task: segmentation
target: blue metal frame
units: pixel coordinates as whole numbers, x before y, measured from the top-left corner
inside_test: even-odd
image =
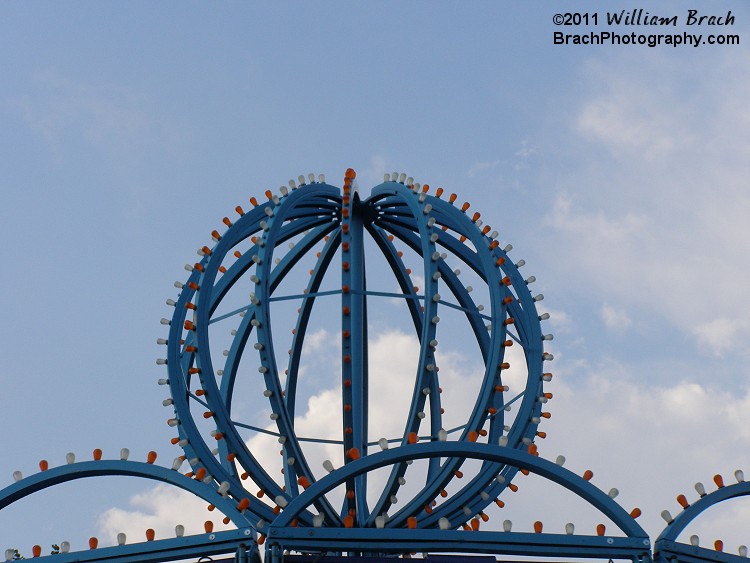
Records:
[[[485,444],[478,448],[472,442],[432,442],[404,446],[370,455],[350,463],[317,482],[292,501],[275,521],[258,532],[267,534],[267,553],[275,562],[285,550],[334,553],[350,550],[365,553],[406,553],[415,551],[466,552],[514,555],[624,558],[634,560],[650,560],[650,542],[646,533],[627,512],[608,496],[586,480],[559,465],[515,449]],[[436,458],[442,457],[484,460],[525,469],[564,487],[583,499],[609,519],[624,533],[626,537],[497,532],[469,532],[421,527],[405,529],[392,519],[386,522],[384,528],[369,527],[365,528],[316,527],[312,529],[292,526],[292,522],[317,498],[353,478],[381,467],[392,466],[408,460]],[[467,521],[464,514],[459,522],[451,522],[452,527]]]
[[[716,550],[684,543],[676,541],[678,537],[688,525],[714,505],[729,500],[750,495],[750,482],[744,481],[721,487],[711,493],[701,497],[678,514],[665,528],[654,543],[654,561],[665,563],[669,561],[674,561],[695,563],[710,561],[716,561],[729,563],[747,561],[747,558]]]
[[[359,197],[354,171],[349,169],[342,190],[310,176],[259,203],[251,197],[252,210],[239,209],[236,220],[224,219],[227,231],[212,233],[214,244],[202,250],[178,296],[169,328],[166,363],[173,416],[169,421],[191,467],[187,476],[152,464],[121,460],[85,461],[51,469],[19,481],[0,491],[0,509],[37,491],[70,480],[103,475],[126,475],[158,480],[189,491],[222,511],[239,530],[54,555],[57,563],[119,561],[126,563],[163,561],[235,551],[237,562],[258,561],[258,546],[267,539],[266,558],[279,563],[287,550],[318,554],[387,555],[416,551],[482,553],[545,557],[619,558],[645,562],[651,559],[649,537],[628,513],[585,479],[532,453],[544,406],[545,354],[539,315],[527,281],[487,227],[482,229],[478,214],[467,215],[468,203],[458,208],[453,194],[448,200],[395,174],[374,188],[368,198]],[[402,297],[420,346],[410,405],[401,435],[386,438],[388,448],[368,435],[368,299],[383,297]],[[625,537],[457,530],[500,497],[520,468],[569,489],[615,523]],[[340,298],[342,361],[342,433],[340,441],[297,435],[295,422],[300,363],[312,312],[322,297]],[[464,425],[443,429],[438,369],[439,312],[446,308],[463,313],[485,364],[477,399]],[[655,545],[659,561],[734,561],[737,557],[675,542],[687,523],[714,503],[750,493],[750,485],[738,482],[700,499],[669,524]],[[272,431],[234,419],[233,408],[240,367],[255,361],[275,426]],[[277,365],[270,304],[285,300],[300,301],[287,366]],[[241,430],[275,435],[281,445],[283,485],[277,482],[249,449]],[[317,481],[302,451],[305,441],[340,445],[341,466]],[[401,291],[400,295],[367,290],[366,245],[380,251]],[[510,343],[523,348],[527,381],[522,392],[510,397],[504,384],[505,350]],[[488,288],[489,312],[483,312],[460,277],[448,264],[448,256],[470,270]],[[425,482],[393,512],[396,496],[414,459],[427,461]],[[319,251],[302,294],[288,295],[276,290],[317,247]],[[236,320],[232,343],[220,361],[211,356],[213,324],[228,319]],[[248,280],[253,284],[249,302],[234,311],[218,314],[224,299]],[[368,473],[379,468],[390,468],[386,484],[372,505],[367,500]],[[471,478],[460,484],[453,479],[467,460],[482,462]],[[421,259],[421,270],[412,276],[398,247],[409,249]],[[196,422],[197,412],[216,425],[209,441]],[[340,508],[335,508],[327,493],[342,485],[346,493]],[[340,289],[321,291],[324,279],[340,279]],[[504,410],[512,405],[518,409],[509,430]],[[424,276],[423,292],[414,287],[414,275]],[[282,253],[281,244],[289,242],[291,249]],[[253,494],[248,481],[259,489]]]
[[[348,172],[342,191],[322,182],[296,188],[277,197],[268,192],[268,201],[241,215],[205,254],[182,289],[170,327],[168,363],[170,385],[181,442],[194,471],[202,469],[217,483],[229,482],[229,497],[237,502],[250,497],[238,476],[247,475],[273,504],[254,499],[246,510],[261,522],[273,521],[275,511],[301,494],[298,483],[313,484],[316,480],[306,461],[294,425],[297,372],[306,331],[322,279],[333,264],[335,253],[341,254],[342,370],[343,413],[342,458],[345,464],[368,453],[367,418],[367,297],[364,240],[368,234],[382,251],[404,294],[421,346],[411,405],[399,444],[405,445],[419,433],[418,439],[437,440],[442,430],[439,387],[433,343],[437,334],[438,307],[447,306],[463,310],[478,342],[486,368],[477,401],[457,439],[468,443],[488,424],[488,439],[494,443],[503,435],[505,398],[502,378],[504,342],[511,337],[523,347],[529,376],[526,389],[518,397],[519,412],[507,437],[509,447],[526,449],[535,436],[541,411],[543,348],[539,318],[534,301],[523,278],[501,247],[450,201],[416,190],[414,186],[389,180],[373,189],[372,195],[363,201],[356,190],[353,172]],[[248,358],[248,340],[253,332],[257,340],[258,360],[283,453],[284,491],[270,476],[244,444],[237,428],[248,428],[230,417],[232,391],[240,360]],[[301,305],[291,349],[286,386],[281,385],[271,328],[270,302],[287,297],[273,293],[283,278],[325,236],[326,242],[315,265]],[[370,508],[366,495],[366,474],[347,484],[346,501],[338,512],[324,495],[314,503],[329,525],[343,526],[347,515],[356,520],[355,526],[372,526],[376,517],[388,511],[404,479],[407,463],[395,464],[378,501]],[[443,517],[478,514],[502,492],[517,470],[513,467],[487,461],[476,475],[424,520],[430,526]],[[222,380],[218,384],[208,342],[213,313],[229,290],[241,277],[250,275],[255,287],[250,304],[245,308],[223,368]],[[424,510],[454,477],[463,459],[451,459],[442,464],[432,457],[424,488],[390,518],[400,525]],[[481,314],[468,291],[446,263],[440,251],[447,252],[477,274],[487,284],[490,298],[490,314]],[[414,293],[412,279],[391,239],[400,241],[423,257],[424,293]],[[207,408],[220,436],[219,455],[214,455],[193,421],[191,409],[197,405]],[[273,266],[274,252],[284,241],[295,238],[297,246]],[[229,254],[252,237],[252,246],[235,261],[228,259]],[[429,434],[419,432],[428,396],[430,407]],[[201,400],[190,389],[192,375],[196,375],[205,394]],[[438,295],[438,283],[445,283],[456,304]],[[299,525],[312,526],[312,511],[298,514]],[[493,322],[490,334],[484,326],[485,318]],[[507,332],[512,321],[515,334]]]

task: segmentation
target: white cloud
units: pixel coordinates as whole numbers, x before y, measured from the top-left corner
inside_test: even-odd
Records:
[[[316,352],[320,350],[322,346],[327,345],[331,337],[330,333],[323,328],[322,328],[305,335],[305,351],[310,352]]]
[[[717,318],[709,322],[698,325],[693,329],[693,333],[699,340],[702,343],[708,344],[708,351],[712,354],[718,357],[722,357],[735,346],[738,332],[744,328],[745,323],[735,319],[721,318]],[[701,345],[700,350],[706,350],[706,346]]]
[[[555,332],[565,333],[570,331],[573,326],[573,320],[569,314],[565,311],[547,307],[543,310],[550,315],[548,322]]]
[[[468,177],[472,178],[476,176],[479,172],[494,169],[500,164],[500,160],[495,160],[491,161],[487,161],[475,162],[469,169],[467,173]]]
[[[628,510],[638,505],[644,512],[639,522],[654,538],[665,525],[658,515],[665,507],[675,514],[680,510],[674,499],[678,493],[685,493],[690,500],[698,498],[691,486],[700,479],[708,486],[714,473],[722,473],[727,483],[733,482],[732,471],[748,463],[747,447],[750,443],[750,392],[735,394],[686,381],[671,386],[655,387],[631,377],[629,367],[608,362],[587,370],[582,381],[568,385],[564,377],[555,379],[549,386],[556,396],[549,406],[554,416],[547,429],[550,438],[539,445],[541,455],[550,459],[563,452],[568,460],[566,466],[580,474],[589,467],[595,472],[594,484],[605,490],[615,485],[621,492],[618,502]],[[740,540],[744,526],[738,521],[714,529],[714,533]],[[559,514],[561,521],[572,515]]]
[[[381,155],[373,155],[370,159],[369,164],[360,172],[358,172],[358,178],[357,178],[360,189],[365,189],[369,190],[372,186],[375,186],[383,182],[384,173],[391,173],[388,163],[385,157]],[[369,195],[369,193],[363,193],[365,197]]]
[[[632,324],[632,320],[625,310],[613,307],[605,303],[602,306],[600,312],[602,319],[608,329],[621,331],[627,329]]]
[[[689,338],[706,337],[716,356],[741,351],[741,345],[749,335],[743,312],[750,308],[745,265],[750,261],[750,196],[745,187],[750,171],[750,124],[744,102],[750,94],[750,82],[744,73],[733,74],[729,84],[709,79],[688,89],[689,75],[681,65],[670,66],[665,77],[661,59],[645,62],[624,57],[615,69],[591,63],[585,70],[591,94],[581,97],[571,131],[562,132],[576,152],[571,173],[558,178],[546,224],[552,229],[546,245],[551,266],[561,269],[560,288],[567,288],[571,280],[582,294],[598,295],[612,308],[628,312],[632,318],[647,313],[649,320],[665,321]],[[725,60],[748,70],[747,60],[727,53]],[[701,66],[701,72],[717,77],[723,65]]]
[[[121,532],[126,534],[128,543],[135,543],[145,541],[145,531],[149,528],[154,529],[156,538],[161,539],[175,537],[175,526],[179,524],[185,526],[185,535],[204,533],[204,522],[212,521],[215,530],[229,529],[235,526],[222,524],[223,515],[217,510],[208,511],[206,502],[185,491],[164,484],[160,484],[142,493],[134,496],[130,501],[131,508],[110,508],[98,517],[98,536],[104,545],[116,545],[117,534]]]
[[[530,147],[528,141],[524,140],[521,144],[521,146],[517,152],[516,150],[515,156],[525,159],[537,153],[537,149],[533,147]]]
[[[32,131],[44,138],[59,159],[73,139],[81,139],[90,147],[122,153],[126,151],[141,150],[155,139],[159,140],[159,149],[177,145],[185,133],[178,135],[173,126],[149,114],[147,98],[132,90],[117,86],[78,82],[52,71],[45,71],[34,75],[34,89],[14,98],[5,98],[3,102],[14,109],[23,119]]]

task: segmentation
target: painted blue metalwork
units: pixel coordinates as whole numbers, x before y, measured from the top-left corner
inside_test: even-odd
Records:
[[[709,494],[700,497],[686,508],[667,525],[654,543],[654,555],[655,561],[663,562],[672,561],[688,562],[719,561],[725,562],[746,561],[748,558],[676,541],[678,537],[688,525],[710,508],[717,504],[725,501],[750,495],[750,482],[741,481],[737,483],[721,487]]]
[[[225,218],[226,232],[213,231],[211,247],[204,246],[185,283],[175,283],[180,290],[169,325],[166,364],[174,417],[168,420],[191,468],[190,477],[154,465],[122,460],[83,462],[55,468],[21,480],[0,491],[0,508],[46,487],[89,476],[126,475],[155,479],[182,488],[214,505],[240,529],[236,530],[55,555],[57,563],[116,561],[125,563],[163,561],[235,551],[238,563],[258,559],[258,544],[267,539],[267,561],[281,562],[285,549],[314,554],[387,555],[417,551],[485,553],[540,557],[620,558],[647,563],[651,558],[649,538],[631,516],[589,482],[558,465],[532,455],[546,397],[542,386],[552,375],[543,373],[546,359],[539,315],[527,281],[488,227],[481,229],[478,213],[467,215],[468,203],[455,207],[455,194],[446,200],[394,173],[364,198],[358,191],[354,172],[348,169],[342,190],[312,176],[268,196],[247,212],[238,207],[236,221]],[[456,530],[477,516],[503,493],[521,467],[573,492],[615,523],[625,537]],[[411,397],[401,433],[372,441],[369,423],[368,306],[382,297],[402,299],[419,345]],[[303,351],[315,306],[341,312],[341,439],[299,435],[295,425]],[[438,373],[440,312],[448,310],[464,317],[484,366],[476,400],[464,423],[445,430]],[[674,542],[677,535],[692,518],[718,501],[749,494],[748,484],[737,483],[698,500],[668,526],[657,542],[657,556],[666,561],[732,561],[736,557]],[[238,419],[239,385],[251,379],[243,369],[250,363],[260,373],[255,381],[268,405],[272,428]],[[278,359],[271,304],[299,301],[286,366]],[[338,445],[343,465],[317,481],[301,446],[305,443]],[[247,443],[247,434],[274,436],[281,445],[281,483]],[[380,252],[401,293],[368,290],[368,252]],[[510,396],[506,382],[506,347],[517,344],[524,356],[524,388]],[[449,261],[456,261],[485,287],[490,311],[484,312]],[[307,261],[313,262],[305,288],[290,293],[283,284]],[[217,345],[214,330],[233,322],[232,341],[221,360],[212,352]],[[403,488],[411,462],[425,459],[425,479],[406,493]],[[385,467],[385,486],[368,497],[368,474]],[[409,249],[421,268],[412,275],[398,248]],[[460,485],[453,480],[466,462],[474,462],[471,477]],[[229,298],[251,286],[250,300],[238,303]],[[339,509],[328,494],[338,487],[345,491]],[[421,292],[414,284],[417,277],[424,280]],[[335,279],[334,290],[322,285]]]
[[[241,529],[201,534],[190,536],[141,542],[51,555],[34,558],[36,563],[140,563],[146,561],[160,562],[194,558],[234,552],[236,563],[261,563],[254,531],[250,527]]]
[[[632,538],[648,539],[647,534],[633,518],[618,504],[605,493],[588,481],[557,464],[517,449],[481,443],[481,448],[470,442],[446,442],[413,444],[372,454],[344,466],[315,483],[291,502],[270,526],[269,542],[273,541],[275,530],[290,527],[292,521],[319,496],[333,489],[347,480],[359,474],[408,460],[425,459],[433,457],[444,457],[486,460],[526,469],[530,472],[557,484],[572,492],[612,521],[623,533]],[[389,529],[399,527],[392,519],[385,522],[385,528]],[[469,519],[465,514],[459,522],[451,523],[453,528]]]
[[[525,391],[517,396],[519,411],[507,436],[508,446],[525,449],[534,438],[541,413],[543,347],[536,306],[524,280],[503,249],[464,212],[449,202],[393,180],[374,188],[370,197],[361,200],[352,175],[346,177],[343,192],[323,182],[291,188],[278,197],[268,192],[268,201],[245,213],[221,235],[215,233],[216,244],[206,252],[183,288],[171,323],[168,369],[181,442],[195,472],[202,467],[216,483],[229,482],[229,496],[237,502],[249,496],[239,477],[247,475],[274,504],[254,500],[247,510],[262,522],[273,521],[276,504],[282,507],[301,493],[298,483],[312,484],[316,481],[299,444],[311,438],[297,436],[294,429],[295,403],[300,357],[317,293],[336,253],[341,254],[342,368],[342,454],[345,464],[368,454],[367,305],[365,235],[369,235],[382,252],[402,291],[421,345],[411,402],[400,444],[416,440],[437,440],[443,430],[435,351],[441,303],[463,311],[476,338],[486,367],[477,401],[457,440],[474,442],[485,424],[489,441],[496,442],[504,433],[505,388],[502,383],[504,342],[511,338],[522,345],[529,374]],[[240,436],[237,428],[248,428],[230,417],[234,383],[241,360],[248,358],[248,338],[255,333],[258,359],[282,452],[283,490],[257,461]],[[324,236],[327,240],[315,263],[299,310],[284,385],[276,361],[269,303],[286,297],[273,293],[283,278]],[[324,495],[314,503],[330,525],[342,526],[347,515],[363,526],[371,526],[378,515],[389,511],[404,480],[407,463],[394,464],[385,486],[372,508],[367,504],[367,474],[360,474],[348,484],[342,511],[336,512]],[[480,471],[426,519],[432,523],[470,511],[475,516],[500,494],[517,470],[513,467],[486,461]],[[215,377],[209,337],[214,312],[231,287],[244,275],[255,285],[227,356],[220,385]],[[391,518],[400,525],[424,510],[453,479],[463,460],[432,457],[423,488]],[[491,314],[482,314],[457,275],[447,266],[445,250],[479,276],[488,288]],[[415,292],[412,278],[393,244],[397,239],[422,257],[423,293]],[[219,454],[212,453],[192,419],[191,408],[207,407],[206,415],[215,422]],[[294,237],[296,246],[274,266],[272,256],[281,243]],[[229,253],[252,237],[252,245],[233,261],[227,260]],[[191,375],[197,375],[204,395],[202,400],[190,391]],[[308,511],[298,515],[299,525],[311,526],[313,513]],[[429,400],[429,434],[419,432]],[[457,304],[438,294],[438,284],[444,284]],[[486,317],[493,321],[489,332],[484,325]]]
[[[31,475],[0,490],[0,509],[36,492],[68,481],[97,476],[128,476],[145,478],[169,484],[189,492],[215,505],[239,527],[252,527],[252,523],[228,500],[216,494],[215,490],[200,481],[185,476],[176,471],[156,465],[141,462],[118,460],[99,460],[79,462],[56,467]]]

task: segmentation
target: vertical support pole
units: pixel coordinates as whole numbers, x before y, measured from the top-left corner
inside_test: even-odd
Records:
[[[364,235],[362,208],[359,201],[359,195],[355,193],[353,199],[353,209],[350,230],[352,238],[351,255],[351,350],[352,385],[353,443],[362,456],[367,455],[368,432],[368,357],[366,281],[365,270]],[[370,516],[366,500],[367,474],[365,473],[355,478],[355,496],[357,503],[357,516],[362,523]]]
[[[341,229],[342,237],[342,383],[344,463],[348,463],[367,453],[367,434],[368,404],[366,310],[365,283],[365,261],[363,245],[363,217],[358,194],[353,192],[352,185],[355,171],[349,170],[345,179],[342,201]],[[346,494],[341,515],[347,525],[365,522],[369,513],[366,501],[366,475],[360,475],[346,482]]]

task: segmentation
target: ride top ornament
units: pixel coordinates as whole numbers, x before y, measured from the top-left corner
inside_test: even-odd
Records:
[[[539,557],[688,561],[729,561],[740,558],[721,551],[675,541],[688,522],[714,503],[750,493],[740,471],[737,484],[725,487],[719,475],[716,490],[690,505],[682,494],[677,498],[685,510],[675,520],[666,512],[668,525],[652,552],[649,538],[636,521],[640,509],[628,512],[590,482],[591,472],[578,476],[562,467],[562,455],[554,463],[539,457],[535,442],[551,396],[543,387],[553,377],[544,367],[552,357],[542,345],[553,336],[543,334],[537,304],[543,297],[529,292],[534,276],[524,278],[498,235],[453,194],[448,197],[399,173],[388,174],[366,199],[359,195],[354,170],[348,169],[342,190],[326,182],[323,176],[300,177],[246,210],[238,206],[234,220],[224,217],[224,232],[213,231],[211,245],[202,247],[186,281],[174,283],[179,290],[172,319],[162,319],[170,334],[158,342],[166,346],[167,377],[158,382],[171,390],[163,405],[175,409],[168,423],[177,432],[172,441],[185,451],[169,469],[156,465],[153,451],[145,463],[130,461],[125,449],[118,460],[103,460],[98,449],[92,461],[78,461],[69,453],[68,464],[52,468],[43,460],[40,473],[17,481],[0,492],[0,509],[32,493],[62,482],[95,475],[131,475],[167,482],[203,498],[237,529],[213,532],[213,524],[206,521],[205,534],[186,536],[180,525],[174,539],[156,539],[150,529],[144,542],[129,543],[122,533],[117,546],[98,548],[94,537],[88,550],[71,552],[65,543],[54,561],[164,561],[233,552],[238,560],[257,559],[262,545],[268,560],[370,556],[389,557],[412,553],[471,553]],[[372,388],[368,331],[374,305],[396,298],[405,309],[419,349],[414,371],[397,391],[412,390],[399,432],[382,436],[374,426]],[[489,505],[503,506],[502,496],[518,472],[535,474],[575,493],[613,523],[618,532],[600,526],[583,536],[569,523],[561,533],[550,533],[537,521],[533,531],[514,532],[508,519],[492,531],[480,530]],[[331,435],[310,435],[300,413],[306,376],[303,359],[316,321],[338,324],[332,348],[339,354],[337,430]],[[482,358],[475,401],[458,425],[447,425],[440,377],[441,339],[456,337],[441,321],[441,313],[460,317]],[[373,290],[373,279],[385,282],[390,291]],[[337,455],[320,463],[320,447]],[[269,451],[279,448],[280,462],[269,462]],[[186,474],[178,472],[186,460],[190,467]],[[507,385],[511,376],[518,393]]]

